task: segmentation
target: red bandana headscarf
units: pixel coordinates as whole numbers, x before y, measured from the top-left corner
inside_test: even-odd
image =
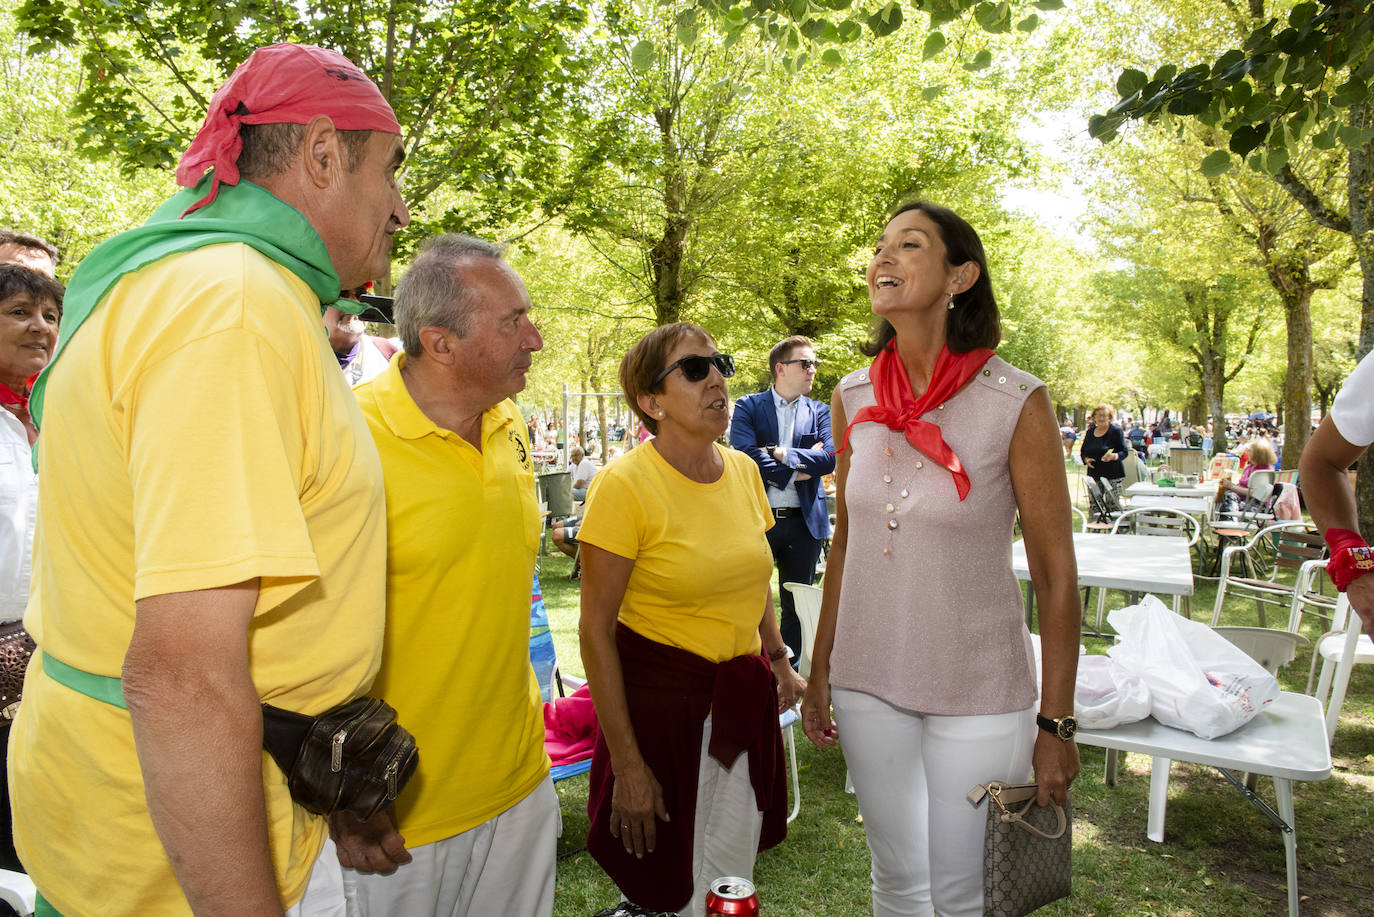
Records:
[[[921,416],[944,402],[964,385],[987,361],[995,351],[981,348],[958,354],[951,353],[947,345],[942,347],[935,364],[929,386],[920,398],[915,397],[906,368],[897,353],[895,339],[887,344],[874,361],[869,372],[877,404],[859,409],[846,429],[843,443],[838,451],[843,453],[854,425],[863,422],[879,422],[894,431],[902,432],[913,447],[951,472],[961,502],[971,489],[970,480],[958,457],[945,441],[937,424],[920,420]]]
[[[187,209],[183,216],[214,200],[220,184],[236,185],[239,180],[237,162],[242,146],[239,130],[242,124],[292,123],[305,124],[318,115],[328,115],[339,130],[365,130],[401,134],[399,122],[377,86],[358,68],[337,52],[313,46],[284,43],[257,49],[213,95],[205,121],[175,170],[177,184],[193,188],[210,168],[214,168],[210,193]]]

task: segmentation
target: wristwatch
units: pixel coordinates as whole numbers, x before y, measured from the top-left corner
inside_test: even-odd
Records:
[[[1074,715],[1068,715],[1057,718],[1049,718],[1037,713],[1036,722],[1039,728],[1067,742],[1073,739],[1078,729],[1078,720]]]

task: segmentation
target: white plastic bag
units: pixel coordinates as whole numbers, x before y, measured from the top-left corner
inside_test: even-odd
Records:
[[[1176,615],[1155,596],[1146,595],[1140,604],[1110,612],[1107,619],[1120,636],[1120,642],[1108,650],[1108,655],[1129,672],[1142,676],[1150,691],[1152,715],[1161,723],[1192,732],[1202,738],[1209,739],[1228,734],[1250,720],[1260,708],[1276,699],[1279,693],[1277,679],[1246,654],[1205,625]]]
[[[1081,728],[1105,729],[1141,720],[1151,714],[1151,697],[1149,689],[1142,677],[1126,669],[1108,656],[1092,655],[1079,657],[1074,708]]]

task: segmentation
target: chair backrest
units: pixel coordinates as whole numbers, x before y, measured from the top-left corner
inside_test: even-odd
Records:
[[[1102,489],[1095,478],[1085,475],[1083,479],[1088,496],[1088,500],[1093,522],[1100,523],[1110,522],[1110,516],[1103,501]]]
[[[811,658],[819,618],[822,590],[815,586],[791,582],[783,584],[783,588],[791,592],[795,610],[801,626],[802,638],[802,646],[795,649],[798,654],[798,669],[804,678],[810,678]]]
[[[1209,480],[1225,479],[1230,480],[1232,474],[1239,466],[1239,456],[1223,453],[1213,456],[1209,464],[1205,477]]]
[[[1273,493],[1277,472],[1270,470],[1258,470],[1252,471],[1247,483],[1250,494],[1249,500],[1262,504],[1266,502]]]
[[[1200,536],[1200,525],[1196,519],[1184,512],[1169,508],[1156,508],[1150,507],[1129,510],[1117,518],[1110,533],[1116,534],[1124,528],[1131,528],[1134,534],[1161,536],[1179,536],[1187,538],[1190,546],[1196,544]]]
[[[1169,454],[1169,464],[1177,474],[1201,475],[1204,467],[1204,456],[1202,448],[1170,447]]]
[[[1299,469],[1287,469],[1275,472],[1275,482],[1286,485],[1297,486],[1299,478]]]
[[[1320,534],[1312,527],[1276,528],[1273,532],[1274,563],[1275,569],[1282,567],[1297,570],[1305,562],[1326,557],[1326,545]]]
[[[1124,481],[1124,486],[1128,487],[1136,483],[1149,480],[1149,469],[1136,453],[1123,460],[1123,466],[1125,474]]]
[[[1308,639],[1290,631],[1259,627],[1231,626],[1220,626],[1213,629],[1256,661],[1271,674],[1277,674],[1278,669],[1290,663],[1295,657],[1299,649],[1307,645]]]

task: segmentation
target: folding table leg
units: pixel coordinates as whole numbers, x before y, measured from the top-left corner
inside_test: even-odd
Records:
[[[1297,881],[1296,826],[1291,779],[1273,777],[1279,814],[1287,824],[1288,829],[1281,831],[1285,848],[1289,913],[1290,917],[1298,917],[1299,913]]]
[[[1171,759],[1154,755],[1151,762],[1150,792],[1147,825],[1147,836],[1150,840],[1162,843],[1164,839],[1164,831],[1169,775]]]

